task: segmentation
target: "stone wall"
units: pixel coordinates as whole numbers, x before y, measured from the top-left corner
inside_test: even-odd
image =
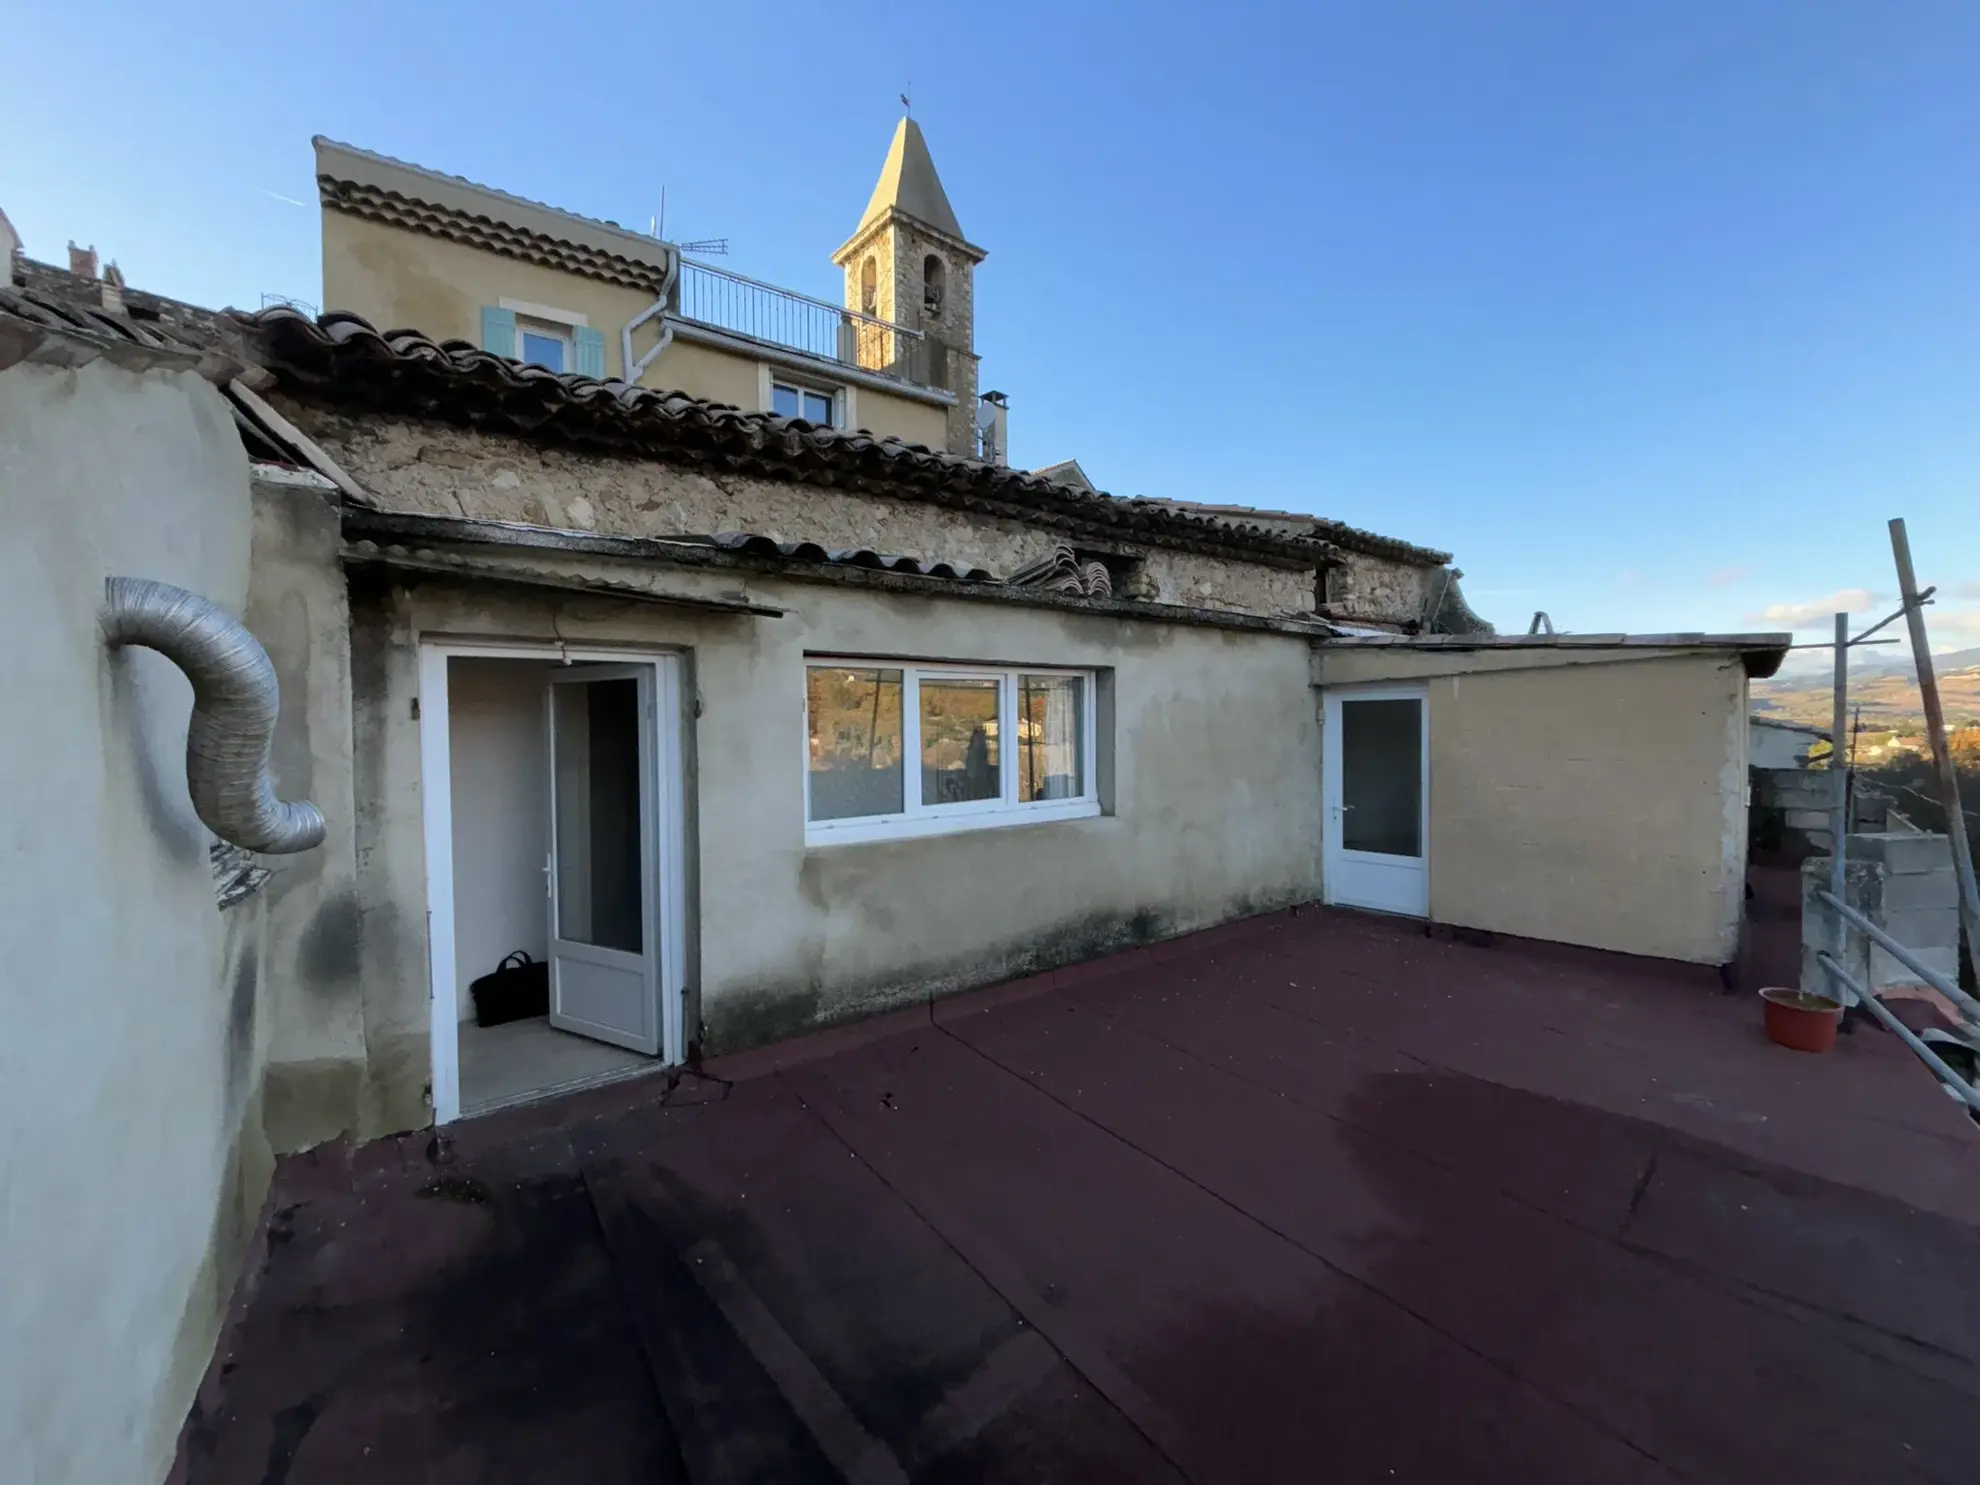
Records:
[[[285,410],[386,508],[414,513],[506,521],[627,536],[671,536],[746,531],[786,541],[810,540],[831,549],[858,548],[981,567],[1001,576],[1048,552],[1063,536],[1019,521],[979,516],[928,503],[735,475],[714,475],[656,461],[609,458],[436,424],[352,418],[284,402]],[[1311,611],[1313,573],[1157,548],[1144,553],[1150,600],[1277,616]]]
[[[1403,623],[1422,619],[1444,580],[1445,568],[1420,566],[1362,553],[1346,552],[1344,565],[1329,573],[1326,604],[1333,615],[1347,621],[1359,620],[1384,623]]]

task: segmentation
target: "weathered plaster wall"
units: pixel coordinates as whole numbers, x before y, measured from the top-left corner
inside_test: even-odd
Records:
[[[9,1479],[54,1482],[156,1481],[165,1475],[180,1425],[208,1359],[266,1187],[271,1160],[260,1122],[261,1067],[268,1036],[260,896],[222,912],[216,905],[206,831],[191,811],[184,766],[191,687],[172,663],[147,651],[108,652],[98,626],[105,577],[123,573],[184,585],[238,614],[247,598],[251,528],[247,463],[224,402],[191,373],[123,371],[98,361],[70,371],[21,364],[0,373],[0,617],[9,632],[7,722],[0,732],[0,875],[7,885],[0,925],[0,1289],[0,1431]]]
[[[369,1025],[401,1028],[411,1049],[403,1061],[383,1067],[374,1034],[372,1081],[393,1087],[377,1106],[412,1124],[425,1079],[426,959],[413,648],[419,638],[470,636],[680,647],[689,652],[701,711],[691,734],[698,1013],[711,1051],[737,1047],[1314,896],[1318,878],[1320,770],[1304,640],[757,579],[750,595],[789,611],[780,619],[696,615],[634,603],[426,583],[409,592],[384,589],[359,601],[358,731]],[[803,815],[803,663],[807,651],[1100,667],[1107,679],[1113,813],[1097,818],[902,842],[806,848]],[[735,576],[612,565],[613,576],[680,593],[733,590]]]
[[[1523,651],[1453,654],[1320,648],[1316,675],[1327,686],[1416,679],[1427,684],[1430,737],[1430,901],[1433,920],[1524,936],[1699,963],[1725,963],[1736,951],[1746,840],[1746,676],[1737,656],[1712,651]]]
[[[365,1061],[360,973],[355,810],[353,796],[350,619],[344,577],[337,555],[341,545],[339,504],[327,481],[257,465],[253,481],[253,549],[246,619],[275,664],[283,702],[273,750],[278,776],[293,793],[314,800],[326,813],[327,837],[318,850],[269,861],[273,874],[268,884],[270,981],[282,991],[270,1004],[265,1106],[268,1135],[278,1154],[302,1148],[352,1128]]]
[[[730,475],[712,475],[657,461],[605,458],[437,424],[351,417],[284,404],[359,484],[392,510],[509,521],[635,536],[753,532],[784,540],[810,540],[832,548],[862,548],[983,567],[1001,576],[1051,550],[1059,535],[1018,521],[987,518],[927,503]],[[1145,560],[1159,601],[1274,615],[1311,612],[1313,574],[1157,548]]]

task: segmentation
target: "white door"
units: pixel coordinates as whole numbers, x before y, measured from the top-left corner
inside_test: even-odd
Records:
[[[1428,915],[1427,823],[1428,767],[1426,695],[1421,686],[1325,692],[1323,780],[1326,806],[1324,868],[1327,902],[1419,917]]]
[[[553,672],[549,687],[552,847],[546,868],[550,919],[550,1021],[555,1027],[656,1056],[662,1042],[660,911],[658,886],[661,790],[657,787],[654,666],[648,664],[596,664],[565,667]]]

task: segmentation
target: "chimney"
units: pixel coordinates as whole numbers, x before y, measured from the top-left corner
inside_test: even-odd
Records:
[[[983,461],[996,465],[1005,465],[1008,461],[1007,422],[1008,400],[1005,394],[993,390],[983,394],[979,399],[977,415],[978,455]]]
[[[123,292],[127,282],[114,260],[103,271],[101,282],[101,307],[108,313],[121,314],[124,309]]]
[[[22,242],[4,211],[0,209],[0,260],[4,260],[4,265],[0,265],[0,272],[5,273],[0,279],[0,285],[11,285],[14,280],[14,269],[13,258],[22,252]]]
[[[72,239],[68,244],[69,262],[69,269],[72,274],[92,280],[98,278],[98,255],[93,246],[87,249],[79,248]]]

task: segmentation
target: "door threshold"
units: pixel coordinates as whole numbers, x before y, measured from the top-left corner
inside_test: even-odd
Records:
[[[566,1095],[629,1081],[668,1071],[670,1065],[656,1058],[649,1064],[617,1068],[479,1102],[461,1107],[460,1120],[467,1120],[514,1108],[535,1104]]]

